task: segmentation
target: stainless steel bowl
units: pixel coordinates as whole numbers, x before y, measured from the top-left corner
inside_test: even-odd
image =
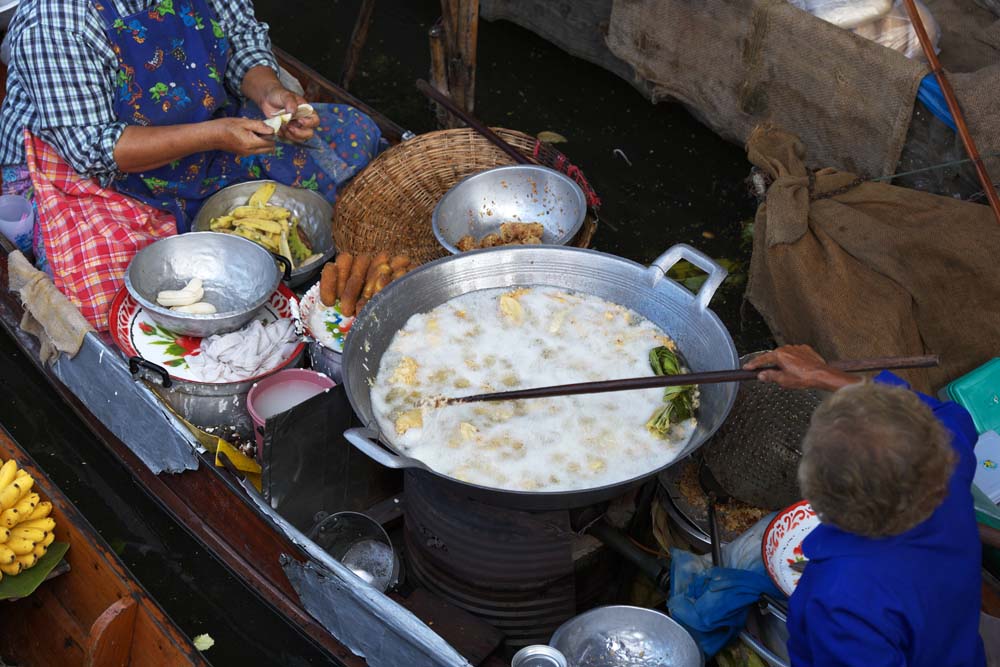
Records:
[[[575,667],[700,667],[704,665],[704,658],[695,641],[687,631],[667,615],[654,610],[630,606],[619,605],[599,607],[571,619],[557,629],[549,643],[565,655],[568,662]]]
[[[384,592],[398,584],[400,573],[400,561],[387,534],[380,524],[366,514],[355,512],[340,512],[322,518],[310,531],[309,538],[375,589]]]
[[[546,167],[534,165],[511,165],[492,169],[474,174],[462,180],[444,195],[435,207],[432,217],[433,232],[441,245],[454,254],[460,252],[456,245],[461,238],[470,234],[478,240],[491,233],[499,233],[501,224],[507,222],[539,222],[545,227],[542,239],[544,244],[567,245],[580,230],[586,214],[586,198],[579,185],[563,173]]]
[[[156,323],[175,333],[195,337],[203,337],[236,330],[254,318],[267,302],[280,282],[282,274],[272,254],[258,244],[238,236],[205,232],[195,232],[162,239],[148,246],[135,255],[125,274],[125,284],[128,291]],[[217,314],[201,315],[180,313],[155,303],[159,291],[181,289],[194,277],[202,280],[205,293],[204,300],[217,307]]]
[[[272,181],[262,180],[241,183],[224,188],[207,199],[197,214],[192,227],[194,231],[210,231],[210,219],[225,215],[235,207],[245,205],[253,193],[262,185],[274,182],[277,188],[268,203],[289,209],[298,218],[300,227],[307,235],[314,253],[322,256],[307,264],[292,269],[289,287],[297,287],[309,281],[335,253],[332,231],[333,208],[322,196],[310,190],[294,188]]]

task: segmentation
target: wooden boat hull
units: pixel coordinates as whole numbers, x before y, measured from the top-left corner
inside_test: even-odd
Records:
[[[0,459],[12,458],[35,479],[35,489],[53,504],[52,516],[56,522],[56,540],[71,544],[65,558],[71,570],[45,582],[29,597],[14,601],[0,602],[0,659],[20,665],[58,665],[62,667],[110,665],[156,667],[202,666],[208,663],[125,568],[86,520],[34,462],[4,431],[0,430]]]
[[[154,474],[131,449],[94,415],[74,393],[61,382],[54,371],[40,362],[38,341],[20,329],[19,324],[24,313],[16,295],[0,288],[0,323],[45,376],[55,391],[122,463],[138,482],[187,531],[259,596],[330,655],[337,663],[349,666],[363,666],[367,662],[353,653],[306,610],[280,564],[284,557],[303,563],[309,560],[301,548],[288,539],[267,515],[254,506],[232,474],[214,466],[214,460],[204,456],[197,469],[178,474]],[[425,596],[408,600],[393,594],[394,600],[420,617],[434,616],[434,631],[475,664],[492,665],[506,664],[488,656],[495,646],[468,634],[469,616],[440,616],[441,606],[427,605]],[[347,103],[369,114],[379,125],[385,138],[394,144],[407,134],[403,129],[284,52],[274,49],[280,64],[301,82],[310,101]],[[0,285],[7,286],[7,254],[13,248],[0,236]],[[75,664],[56,662],[42,664]]]

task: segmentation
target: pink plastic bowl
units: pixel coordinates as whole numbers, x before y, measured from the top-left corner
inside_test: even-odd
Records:
[[[335,382],[322,373],[305,369],[287,369],[269,376],[253,385],[247,396],[247,408],[253,422],[258,460],[262,460],[262,453],[264,426],[266,419],[289,409],[335,386]]]

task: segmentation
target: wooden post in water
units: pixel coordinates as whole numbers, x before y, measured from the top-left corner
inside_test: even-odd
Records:
[[[428,34],[430,50],[430,85],[443,94],[450,97],[447,75],[447,59],[445,48],[443,21],[439,19],[430,29]],[[437,126],[441,128],[448,127],[452,117],[440,104],[434,103],[437,122]]]
[[[444,47],[448,94],[462,109],[470,113],[474,112],[477,45],[478,41],[479,7],[479,0],[441,0]],[[455,127],[460,125],[456,118],[448,118],[448,126]]]
[[[360,61],[362,51],[365,44],[376,0],[363,0],[351,36],[341,73],[340,84],[347,91],[355,74],[357,66]]]

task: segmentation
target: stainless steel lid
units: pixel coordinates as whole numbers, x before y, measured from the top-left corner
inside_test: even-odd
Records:
[[[546,645],[532,645],[524,648],[517,652],[514,656],[511,663],[511,667],[568,667],[568,663],[566,658],[561,652],[556,649]]]

